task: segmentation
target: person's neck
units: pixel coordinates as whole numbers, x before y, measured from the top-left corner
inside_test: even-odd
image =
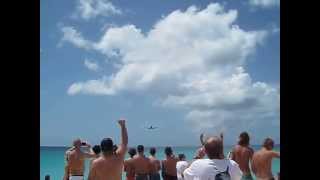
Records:
[[[249,144],[238,144],[239,146],[244,147],[249,147]]]
[[[105,157],[111,157],[113,154],[113,152],[104,152],[103,155]]]
[[[269,149],[266,147],[262,147],[262,150],[267,151],[269,151],[273,149]]]
[[[221,156],[216,156],[210,157],[208,158],[212,160],[213,159],[220,159],[218,160],[224,159],[224,157],[220,155]]]
[[[138,153],[139,156],[144,157],[145,156],[143,152],[142,153]]]

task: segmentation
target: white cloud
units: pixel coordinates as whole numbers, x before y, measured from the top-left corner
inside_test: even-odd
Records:
[[[280,6],[280,0],[249,0],[249,4],[253,6],[255,6],[267,8],[276,6]]]
[[[94,18],[95,18],[98,16],[105,16],[105,17],[113,15],[122,14],[122,11],[118,8],[113,5],[109,0],[78,0],[77,5],[75,16],[79,16],[84,19],[87,20]]]
[[[85,68],[86,66],[89,70],[94,71],[98,71],[99,69],[99,65],[97,63],[87,59],[86,58],[84,62]]]
[[[244,70],[248,56],[254,54],[258,45],[263,43],[264,38],[268,35],[267,31],[245,31],[236,25],[237,11],[233,10],[226,11],[221,5],[214,3],[201,10],[192,5],[185,11],[177,10],[160,19],[148,33],[144,33],[134,25],[108,28],[99,42],[92,43],[91,48],[106,55],[118,58],[116,73],[99,79],[73,83],[68,90],[69,94],[115,95],[124,91],[141,92],[150,92],[158,96],[160,105],[168,107],[183,108],[188,110],[186,118],[197,130],[226,128],[231,130],[233,126],[238,125],[240,130],[257,127],[264,121],[279,122],[279,91],[266,83],[260,82],[252,82],[250,75]],[[260,128],[271,128],[277,135],[279,128],[277,122]],[[72,40],[70,42],[76,45]]]
[[[61,46],[64,41],[69,42],[76,46],[76,47],[81,48],[88,49],[92,48],[92,43],[90,41],[86,40],[82,37],[81,33],[78,32],[74,27],[62,26],[61,29],[63,36],[61,40],[59,45]]]

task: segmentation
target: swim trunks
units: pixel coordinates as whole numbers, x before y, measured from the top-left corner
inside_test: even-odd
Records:
[[[150,176],[150,180],[160,180],[160,174],[159,173],[156,173],[148,175]]]
[[[135,180],[149,180],[149,175],[147,174],[136,174],[135,176]]]

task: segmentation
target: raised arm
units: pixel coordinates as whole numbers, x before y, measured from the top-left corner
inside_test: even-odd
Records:
[[[272,157],[275,158],[280,158],[280,152],[278,152],[272,151]]]
[[[86,158],[95,158],[96,156],[96,155],[93,151],[90,144],[86,142],[86,146],[88,146],[90,152],[89,153],[87,152],[83,152],[83,156]]]
[[[121,155],[123,155],[124,156],[127,150],[128,140],[128,136],[126,127],[125,122],[125,120],[119,120],[118,122],[120,126],[121,130],[121,143],[119,148],[117,149],[116,154]]]

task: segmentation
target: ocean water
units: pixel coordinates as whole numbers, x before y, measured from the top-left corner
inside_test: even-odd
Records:
[[[65,166],[64,154],[67,149],[67,147],[40,147],[40,180],[44,180],[45,175],[50,175],[51,179],[52,180],[60,180],[63,178],[64,172],[64,164]],[[173,147],[173,150],[176,155],[182,153],[186,155],[188,161],[190,161],[194,155],[197,149],[197,147]],[[274,175],[278,172],[280,172],[280,160],[278,159],[274,159],[272,165],[272,171]],[[165,155],[164,154],[164,147],[158,147],[157,149],[157,153],[156,155],[159,160],[164,159]],[[85,173],[85,179],[87,179],[88,172],[89,162],[90,161],[86,160]],[[226,156],[232,147],[228,146],[224,148],[225,154]],[[252,146],[254,150],[257,150],[261,148],[260,146]],[[145,148],[146,155],[149,156],[149,148]],[[280,151],[280,147],[276,146],[273,150]],[[123,178],[121,179],[125,179],[125,175],[123,172]],[[126,155],[126,158],[128,158],[128,155]]]

